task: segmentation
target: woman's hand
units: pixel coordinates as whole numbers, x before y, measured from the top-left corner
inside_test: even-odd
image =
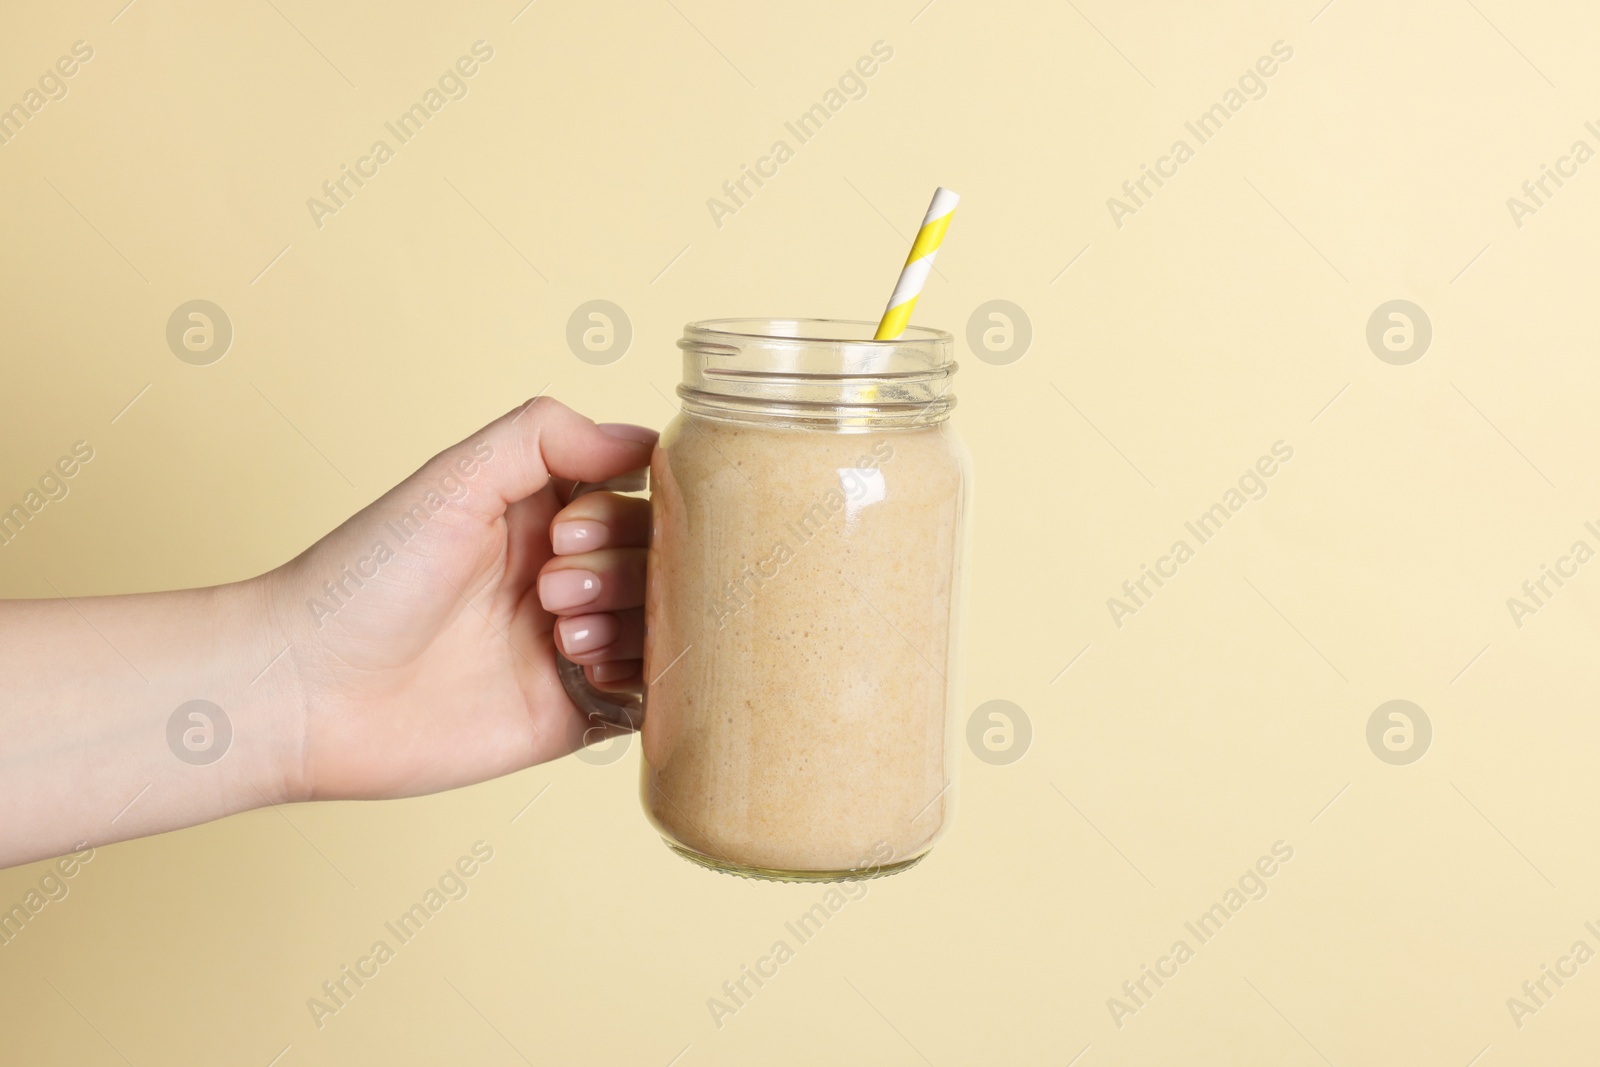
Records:
[[[262,578],[274,623],[290,650],[275,670],[288,670],[303,718],[299,751],[285,754],[285,790],[291,799],[374,798],[414,795],[484,780],[566,754],[611,733],[586,720],[567,698],[555,673],[556,644],[600,686],[635,683],[640,670],[645,549],[649,532],[649,503],[612,494],[590,493],[562,509],[575,481],[602,481],[648,465],[656,434],[638,426],[596,424],[548,398],[540,398],[447,450],[290,563]]]

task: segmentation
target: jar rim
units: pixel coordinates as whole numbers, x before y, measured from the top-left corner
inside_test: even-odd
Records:
[[[900,338],[880,340],[871,337],[878,325],[876,321],[814,317],[765,317],[755,316],[709,319],[689,322],[684,327],[685,336],[724,336],[773,342],[785,342],[882,346],[926,346],[935,348],[953,343],[953,335],[945,330],[909,324]]]

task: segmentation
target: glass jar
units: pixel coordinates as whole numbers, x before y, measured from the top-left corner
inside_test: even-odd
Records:
[[[695,862],[733,874],[783,880],[826,881],[875,877],[907,868],[926,854],[951,821],[958,754],[959,648],[969,460],[950,426],[953,339],[946,332],[913,327],[898,341],[873,341],[874,323],[795,319],[740,319],[690,323],[683,338],[682,410],[663,432],[650,469],[652,526],[647,575],[642,791],[644,811],[672,849]]]

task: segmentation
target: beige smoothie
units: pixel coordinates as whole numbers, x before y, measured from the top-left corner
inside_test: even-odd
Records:
[[[947,820],[956,755],[952,749],[952,641],[960,570],[963,452],[939,426],[826,433],[683,414],[668,429],[652,462],[653,524],[647,602],[646,678],[650,680],[644,729],[643,802],[658,829],[671,840],[720,864],[780,871],[837,871],[913,859],[930,847]]]

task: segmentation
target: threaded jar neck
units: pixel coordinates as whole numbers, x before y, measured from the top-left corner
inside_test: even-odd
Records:
[[[719,419],[797,425],[840,432],[860,432],[873,429],[914,429],[944,422],[953,406],[953,340],[949,332],[910,326],[900,340],[873,341],[876,323],[849,320],[751,318],[707,320],[688,324],[678,345],[683,352],[683,381],[677,390],[686,412]]]

